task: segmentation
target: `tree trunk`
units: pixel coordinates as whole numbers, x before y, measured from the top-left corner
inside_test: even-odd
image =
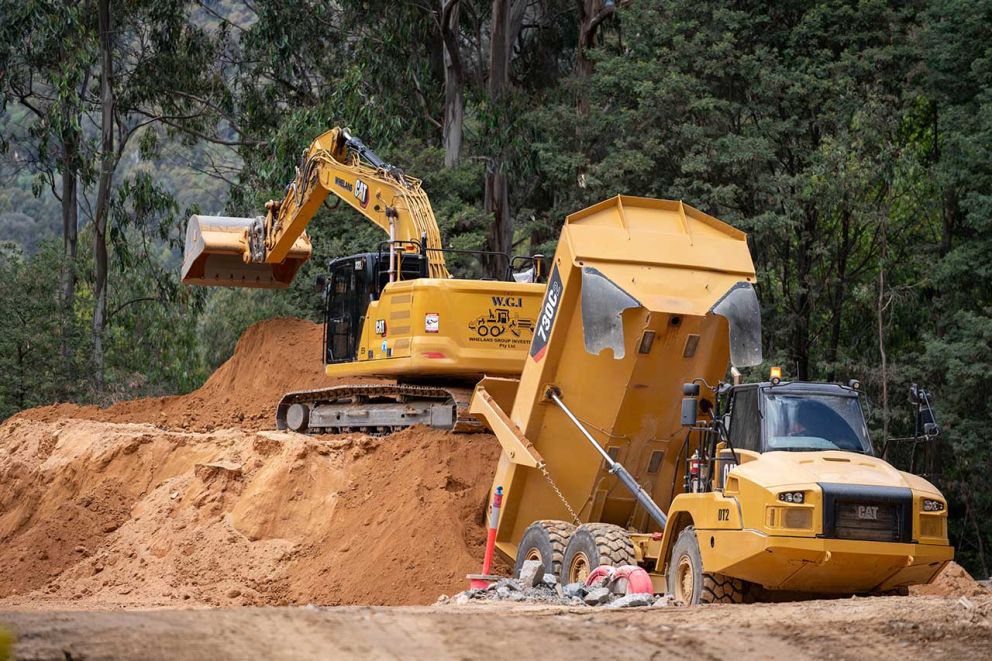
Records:
[[[579,30],[575,72],[582,78],[588,77],[593,72],[593,63],[588,57],[588,51],[596,46],[596,35],[599,27],[604,20],[615,12],[615,3],[606,5],[603,0],[577,0],[579,8]]]
[[[502,145],[487,161],[485,187],[485,209],[493,214],[493,221],[488,238],[489,250],[499,253],[509,253],[512,247],[512,218],[510,213],[508,183],[503,169],[504,151]],[[491,102],[497,117],[503,117],[502,106],[504,94],[509,84],[510,42],[510,0],[493,0],[488,90]],[[504,259],[494,255],[488,262],[489,276],[500,279],[507,265]],[[508,129],[503,121],[498,129],[501,134]]]
[[[845,208],[842,212],[841,227],[841,236],[837,259],[836,280],[833,289],[833,298],[831,310],[832,315],[830,340],[827,352],[828,370],[826,377],[827,382],[833,382],[836,376],[839,353],[839,346],[842,330],[842,318],[847,287],[847,267],[851,249],[850,242],[850,234],[851,214],[850,210]]]
[[[812,273],[814,257],[813,252],[817,242],[816,234],[818,219],[816,210],[811,208],[806,210],[805,219],[800,231],[796,260],[796,280],[798,288],[795,305],[795,319],[793,323],[793,341],[792,356],[795,366],[797,380],[809,380],[810,346],[810,333],[812,309]]]
[[[64,138],[61,173],[62,183],[62,217],[64,248],[61,277],[60,346],[63,373],[64,377],[61,381],[61,397],[67,397],[70,383],[74,381],[73,366],[73,341],[72,334],[74,301],[76,282],[76,265],[78,237],[77,177],[78,135],[71,128]],[[65,110],[64,115],[65,125],[70,126],[69,110]]]
[[[23,347],[19,344],[17,348],[18,382],[16,393],[17,409],[22,410],[28,408],[26,395],[27,389],[26,383],[25,354]]]
[[[604,20],[615,12],[615,4],[606,5],[602,0],[577,0],[579,7],[578,43],[576,53],[575,72],[580,79],[588,78],[592,73],[594,68],[593,63],[588,56],[588,51],[596,46],[596,37],[599,27]],[[577,112],[580,117],[587,116],[590,109],[586,95],[580,95],[577,104]]]
[[[108,262],[107,239],[106,235],[114,164],[114,96],[112,84],[113,68],[111,45],[111,16],[109,0],[98,0],[99,45],[101,61],[101,136],[100,171],[94,225],[94,257],[95,273],[94,294],[95,298],[92,328],[93,342],[94,374],[97,392],[102,392],[104,381],[104,358],[102,341],[106,323]]]
[[[490,67],[488,84],[490,97],[494,99],[501,97],[509,82],[510,34],[510,8],[511,0],[493,0],[492,13],[490,55]]]
[[[881,394],[883,459],[888,460],[889,438],[889,407],[887,357],[885,346],[885,338],[884,315],[887,304],[885,297],[885,271],[887,252],[887,219],[883,217],[881,226],[880,237],[879,271],[878,282],[877,315],[877,332],[879,348],[880,362]]]
[[[493,223],[489,236],[490,250],[508,255],[512,252],[512,236],[513,232],[512,219],[510,212],[508,183],[505,173],[497,169],[502,163],[501,159],[494,158],[490,160],[487,166],[485,192],[486,209],[493,214]],[[501,256],[494,256],[489,261],[489,275],[494,278],[503,279],[509,261]]]
[[[986,558],[986,554],[981,527],[974,512],[975,508],[971,504],[971,497],[965,493],[965,498],[968,504],[967,513],[972,525],[978,549],[978,557],[983,575],[990,576],[990,571]],[[969,492],[973,493],[979,489],[972,490],[968,489]],[[983,516],[983,522],[986,517]]]
[[[441,32],[443,43],[444,77],[444,116],[443,127],[444,159],[445,167],[452,167],[458,164],[462,147],[464,119],[464,73],[459,47],[459,0],[442,0]]]

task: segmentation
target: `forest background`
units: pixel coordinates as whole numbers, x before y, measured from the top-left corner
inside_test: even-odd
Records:
[[[321,302],[311,285],[329,257],[372,249],[383,237],[355,213],[328,205],[310,227],[316,254],[289,291],[272,292],[181,287],[178,276],[186,220],[191,213],[258,216],[266,200],[280,197],[309,141],[332,126],[346,126],[388,160],[425,181],[447,246],[550,254],[565,215],[616,193],[681,199],[746,231],[759,274],[766,365],[749,376],[756,380],[774,363],[793,379],[860,380],[866,393],[875,443],[913,431],[907,395],[911,382],[931,389],[944,431],[939,439],[918,448],[914,469],[934,479],[950,499],[951,536],[962,564],[984,578],[992,565],[992,88],[992,0],[723,2],[704,0],[126,0],[0,0],[0,420],[24,408],[68,400],[98,403],[192,390],[230,354],[241,331],[254,321],[282,314],[320,320]],[[900,443],[892,460],[908,464],[910,447]]]

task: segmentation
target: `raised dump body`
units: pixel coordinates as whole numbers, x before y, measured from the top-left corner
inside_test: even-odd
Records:
[[[714,385],[726,374],[733,336],[735,364],[760,363],[760,318],[752,285],[756,277],[744,233],[681,202],[619,196],[568,216],[562,231],[531,348],[519,381],[486,378],[478,387],[470,410],[484,418],[504,446],[493,485],[505,488],[504,505],[497,535],[497,548],[510,558],[516,557],[516,547],[529,524],[544,519],[572,520],[569,506],[582,522],[604,522],[645,533],[662,527],[622,484],[549,394],[554,391],[612,459],[622,464],[664,511],[680,489],[672,489],[681,470],[677,457],[686,437],[678,408],[670,404],[682,397],[683,384],[699,377]]]

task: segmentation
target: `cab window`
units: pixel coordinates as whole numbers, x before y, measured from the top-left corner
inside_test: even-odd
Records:
[[[730,440],[735,449],[760,451],[760,414],[758,410],[758,388],[741,388],[734,393],[731,409],[730,432],[729,431]]]

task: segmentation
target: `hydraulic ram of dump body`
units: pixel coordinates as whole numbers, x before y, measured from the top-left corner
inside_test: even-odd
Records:
[[[700,377],[714,384],[724,376],[730,356],[738,366],[760,363],[760,317],[752,285],[756,275],[743,233],[681,202],[619,196],[569,216],[563,228],[529,354],[520,379],[484,379],[477,388],[470,410],[485,420],[504,447],[493,486],[502,486],[506,496],[497,535],[497,549],[512,558],[525,529],[536,520],[577,518],[583,522],[611,523],[645,532],[662,530],[678,467],[676,459],[685,437],[677,407],[669,405],[680,397],[683,383]]]

